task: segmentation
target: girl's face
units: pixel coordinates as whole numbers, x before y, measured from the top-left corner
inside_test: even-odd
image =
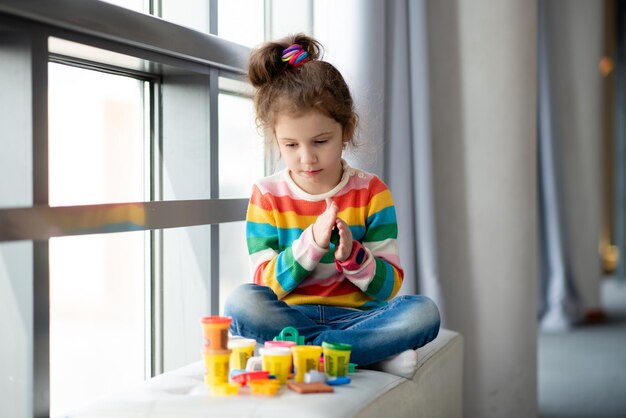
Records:
[[[311,110],[301,115],[278,114],[274,128],[281,155],[294,182],[307,193],[314,194],[320,194],[330,191],[340,182],[342,175],[342,166],[341,161],[343,148],[342,127],[337,121],[315,110]]]

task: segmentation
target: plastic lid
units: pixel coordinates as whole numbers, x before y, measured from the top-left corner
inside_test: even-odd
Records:
[[[228,342],[228,348],[239,347],[256,346],[256,340],[252,339],[242,338],[238,339],[230,339]]]
[[[232,318],[227,316],[219,316],[215,315],[217,316],[206,316],[201,318],[201,323],[207,324],[212,323],[226,323],[230,324],[232,322]]]
[[[284,347],[264,347],[259,349],[259,354],[262,355],[291,355],[291,351],[290,348]]]
[[[352,347],[350,344],[341,343],[329,342],[322,342],[322,347],[332,349],[344,351],[351,351]]]
[[[282,340],[276,340],[272,341],[265,341],[264,346],[269,348],[270,347],[291,347],[296,345],[296,342],[292,341]]]

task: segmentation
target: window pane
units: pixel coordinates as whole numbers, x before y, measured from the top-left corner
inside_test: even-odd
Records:
[[[146,272],[144,267],[145,231],[102,235],[58,238],[50,239],[50,362],[51,384],[51,413],[55,415],[107,394],[121,391],[144,380],[146,359],[144,346],[145,332],[145,313],[144,292]]]
[[[225,302],[232,290],[241,284],[252,282],[252,276],[250,270],[245,231],[246,222],[233,222],[231,223],[220,224],[220,310],[223,312]]]
[[[144,174],[143,93],[144,82],[136,79],[52,63],[49,67],[49,195],[50,206],[144,201],[145,178]]]
[[[204,33],[209,33],[209,28],[210,16],[209,12],[210,8],[210,1],[206,0],[161,0],[161,14],[162,18],[179,25],[188,27]]]
[[[200,318],[210,314],[210,271],[211,267],[210,250],[210,225],[201,225],[199,226],[167,229],[163,231],[163,301],[164,321],[163,325],[164,339],[164,370],[168,371],[201,360],[202,339]]]
[[[220,168],[220,198],[248,198],[252,189],[252,183],[264,175],[265,157],[265,140],[259,135],[256,125],[252,100],[245,97],[224,94],[220,94],[219,99],[220,130],[219,134]],[[237,286],[251,281],[246,242],[246,222],[233,222],[220,225],[220,308],[224,309],[224,302],[232,290]]]
[[[271,19],[272,25],[271,29],[272,39],[279,38],[292,34],[301,32],[311,35],[313,31],[313,4],[313,0],[272,0],[272,12]]]
[[[240,44],[252,47],[263,41],[264,37],[264,0],[218,0],[218,36]],[[162,18],[177,24],[184,26],[206,33],[210,33],[210,2],[206,0],[162,0],[161,7],[161,14]]]
[[[218,35],[229,40],[246,46],[253,47],[264,41],[264,1],[258,0],[218,0]]]
[[[90,400],[140,382],[145,378],[146,301],[146,279],[150,273],[146,266],[147,232],[130,232],[123,233],[50,239],[50,339],[51,413],[58,414]],[[49,197],[51,205],[89,204],[144,200],[147,178],[144,171],[148,161],[145,157],[143,81],[59,64],[49,64]]]
[[[251,99],[227,94],[220,94],[219,99],[219,126],[220,198],[249,198],[254,180],[263,177],[265,156],[264,147],[265,141],[259,134],[256,126],[253,105]],[[245,232],[245,222],[234,222],[220,225],[220,306],[223,310],[225,300],[233,289],[240,284],[251,282]]]
[[[264,140],[257,131],[252,100],[247,98],[226,94],[219,94],[219,158],[220,198],[249,198],[253,182],[264,175]]]

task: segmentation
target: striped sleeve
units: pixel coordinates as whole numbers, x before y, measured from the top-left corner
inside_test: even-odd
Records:
[[[296,288],[317,266],[320,260],[326,251],[315,243],[310,226],[303,230],[292,230],[286,231],[278,226],[282,224],[279,220],[282,215],[270,202],[271,198],[263,194],[255,185],[248,207],[246,223],[246,236],[254,283],[267,286],[275,292],[279,299],[283,298]],[[288,245],[281,245],[280,240],[280,236],[298,236]]]
[[[397,241],[398,230],[395,209],[390,191],[380,179],[373,177],[371,187],[366,222],[366,230],[362,241],[367,253],[367,258],[361,267],[355,271],[344,271],[347,279],[376,301],[387,301],[394,297],[400,289],[403,279],[404,273],[401,267],[398,254]]]

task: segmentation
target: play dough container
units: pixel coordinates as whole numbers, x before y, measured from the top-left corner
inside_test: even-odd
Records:
[[[228,347],[231,351],[230,362],[230,370],[242,370],[246,369],[246,365],[249,358],[252,357],[256,343],[255,339],[249,339],[244,338],[240,339],[236,339],[228,341]]]
[[[291,371],[292,360],[291,349],[283,347],[264,348],[259,348],[259,353],[261,354],[262,364],[262,370],[266,371],[275,376],[278,381],[282,384],[285,384]]]
[[[259,380],[254,380],[247,383],[250,388],[250,392],[254,395],[275,396],[281,385],[279,381],[266,379]]]
[[[324,357],[324,367],[326,376],[332,378],[346,376],[348,372],[351,349],[352,345],[348,344],[327,342],[323,342],[322,345]]]
[[[203,354],[205,366],[205,383],[210,386],[228,383],[229,372],[230,350],[218,350],[204,349]]]
[[[322,351],[322,346],[306,345],[292,346],[291,348],[293,356],[294,372],[294,379],[296,383],[304,382],[305,373],[312,371],[318,371],[320,358]]]
[[[228,342],[228,330],[233,318],[222,316],[208,316],[202,318],[201,321],[203,329],[204,342],[204,346],[206,349],[217,350],[226,350]]]

